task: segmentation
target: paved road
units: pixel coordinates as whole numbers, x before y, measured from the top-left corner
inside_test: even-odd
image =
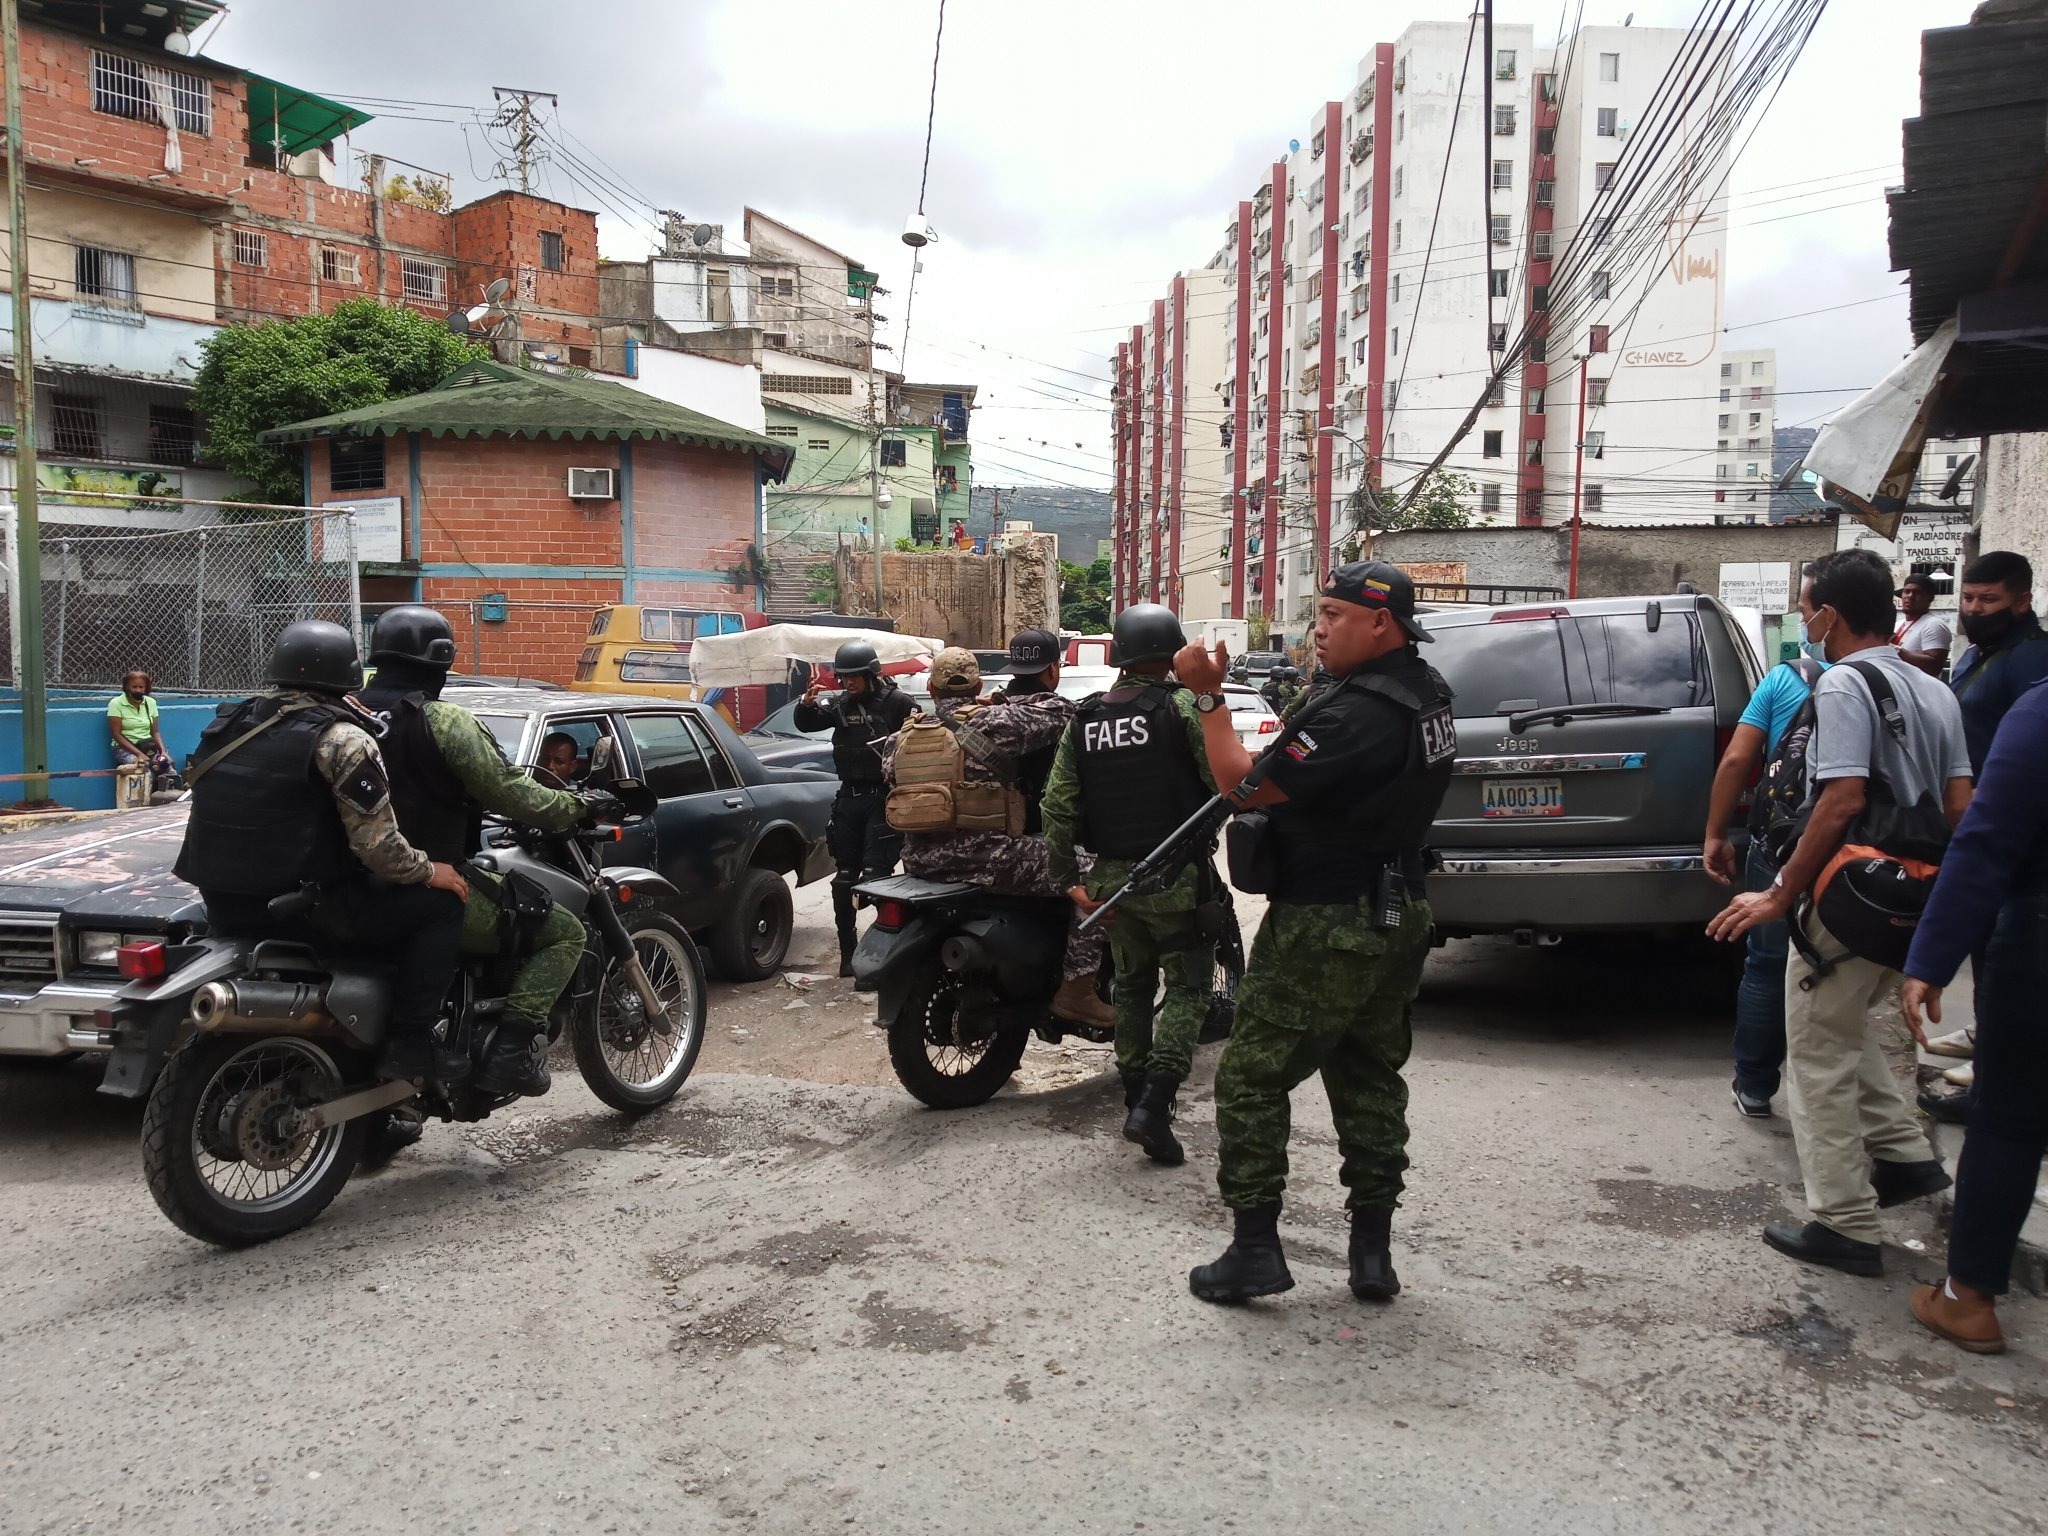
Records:
[[[1418,1014],[1413,1191],[1398,1228],[1405,1295],[1377,1310],[1348,1298],[1334,1148],[1313,1086],[1297,1098],[1298,1181],[1284,1227],[1299,1288],[1255,1309],[1216,1311],[1186,1295],[1185,1268],[1213,1255],[1226,1228],[1213,1199],[1212,1053],[1204,1052],[1184,1127],[1195,1157],[1183,1171],[1155,1170],[1113,1134],[1120,1107],[1098,1056],[1033,1050],[1025,1088],[962,1116],[924,1113],[894,1088],[762,1074],[807,1058],[842,1077],[876,1076],[864,1005],[830,980],[803,997],[775,985],[720,999],[706,1068],[669,1111],[631,1124],[598,1107],[569,1072],[544,1104],[466,1132],[439,1126],[391,1171],[357,1181],[313,1229],[247,1254],[207,1251],[163,1223],[136,1175],[134,1110],[95,1098],[85,1070],[0,1070],[0,1531],[389,1531],[401,1519],[435,1531],[1567,1531],[2039,1530],[2048,1313],[2024,1298],[2008,1318],[2020,1349],[1998,1361],[1963,1358],[1905,1319],[1906,1286],[1940,1269],[1930,1214],[1903,1212],[1881,1282],[1799,1269],[1760,1246],[1758,1226],[1798,1203],[1785,1124],[1741,1122],[1727,1106],[1722,1017],[1732,978],[1679,952],[1534,953],[1462,944],[1436,957]]]

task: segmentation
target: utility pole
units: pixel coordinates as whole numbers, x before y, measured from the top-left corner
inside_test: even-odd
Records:
[[[38,776],[48,768],[46,675],[44,666],[33,351],[30,300],[23,103],[20,75],[19,0],[0,0],[0,62],[4,62],[6,150],[9,201],[10,263],[14,357],[15,482],[16,518],[12,547],[12,601],[20,638],[16,681],[22,700],[24,800],[33,803],[48,798],[48,780]]]
[[[494,100],[500,106],[492,125],[511,129],[520,191],[530,194],[533,170],[536,160],[535,150],[540,141],[536,103],[544,101],[551,106],[558,105],[558,98],[552,93],[514,88],[493,87]]]
[[[1585,427],[1587,403],[1587,382],[1589,355],[1581,354],[1579,361],[1579,385],[1574,487],[1568,574],[1568,599],[1577,599],[1585,443]]]
[[[883,552],[884,544],[882,513],[884,505],[880,473],[880,449],[885,408],[877,396],[878,375],[875,366],[875,337],[876,317],[874,288],[872,282],[868,287],[865,305],[867,330],[870,436],[870,479],[875,615],[884,616]]]

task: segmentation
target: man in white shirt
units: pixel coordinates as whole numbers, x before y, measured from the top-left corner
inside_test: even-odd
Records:
[[[1900,609],[1891,641],[1904,659],[1930,675],[1938,677],[1947,662],[1952,640],[1952,629],[1947,619],[1931,612],[1937,589],[1931,575],[1916,573],[1907,577],[1897,593]]]

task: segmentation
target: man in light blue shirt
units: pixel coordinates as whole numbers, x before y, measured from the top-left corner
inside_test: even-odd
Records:
[[[1774,666],[1755,688],[1718,766],[1711,794],[1703,852],[1707,874],[1724,885],[1733,885],[1737,870],[1735,853],[1726,833],[1740,798],[1809,698],[1826,662],[1805,656]],[[1790,937],[1785,922],[1759,923],[1747,936],[1743,977],[1737,994],[1733,1049],[1735,1072],[1732,1088],[1736,1108],[1747,1117],[1769,1118],[1785,1057],[1784,976]],[[1766,890],[1777,874],[1752,828],[1744,876],[1745,890]]]

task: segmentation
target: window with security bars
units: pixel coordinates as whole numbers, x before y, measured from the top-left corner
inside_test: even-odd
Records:
[[[1497,106],[1494,110],[1494,135],[1499,136],[1513,136],[1516,132],[1516,109],[1513,105]]]
[[[809,395],[853,395],[853,380],[849,377],[764,373],[761,382],[761,389],[766,393]]]
[[[541,231],[539,237],[540,265],[543,270],[558,272],[565,270],[565,241],[562,233],[554,231]]]
[[[1583,510],[1588,513],[1597,513],[1604,509],[1604,487],[1597,483],[1588,483],[1583,488]]]
[[[408,257],[402,259],[402,295],[408,301],[438,304],[446,302],[447,268],[433,262]]]
[[[883,467],[907,467],[907,441],[902,439],[884,439],[881,443],[881,457],[880,462]]]
[[[1594,182],[1596,190],[1606,189],[1610,184],[1616,167],[1616,162],[1597,162],[1595,168]]]
[[[152,463],[190,465],[196,460],[196,427],[192,411],[186,407],[153,403],[149,408],[149,456]]]
[[[236,228],[232,234],[233,261],[238,266],[250,268],[261,268],[267,266],[267,237],[261,232]]]
[[[386,439],[379,434],[365,438],[335,439],[329,443],[329,471],[330,489],[334,491],[351,491],[383,489],[386,483]]]
[[[360,283],[359,254],[353,250],[334,247],[324,247],[321,252],[321,274],[323,282],[339,284],[354,285]]]
[[[203,135],[210,134],[212,125],[212,96],[210,82],[203,76],[140,61],[131,57],[95,50],[92,57],[92,101],[94,111],[147,122],[161,122],[155,86],[161,86],[168,96],[176,128],[181,132]]]
[[[1603,406],[1607,403],[1609,381],[1605,379],[1588,379],[1588,406]]]
[[[796,439],[799,435],[799,429],[793,426],[769,424],[765,430],[767,436],[773,438]]]
[[[78,246],[75,253],[74,286],[80,300],[106,307],[130,309],[140,307],[135,275],[135,259],[131,254],[88,246]]]
[[[101,401],[95,396],[59,390],[52,395],[50,448],[55,455],[78,458],[97,458],[103,455]]]
[[[1493,245],[1506,246],[1512,242],[1510,215],[1493,215],[1490,219],[1490,237]]]
[[[1492,165],[1491,186],[1496,190],[1512,190],[1514,162],[1510,160],[1493,160]]]
[[[1480,509],[1483,514],[1495,515],[1499,514],[1501,503],[1501,487],[1497,484],[1485,484],[1480,487]]]

